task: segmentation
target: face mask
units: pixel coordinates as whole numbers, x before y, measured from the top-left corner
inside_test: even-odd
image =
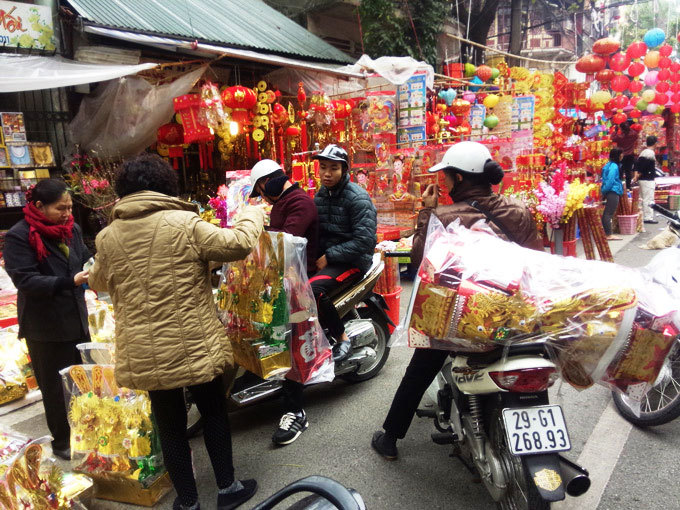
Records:
[[[283,188],[288,179],[286,175],[276,177],[272,178],[267,181],[264,187],[264,192],[267,196],[272,197],[278,197],[283,192]]]

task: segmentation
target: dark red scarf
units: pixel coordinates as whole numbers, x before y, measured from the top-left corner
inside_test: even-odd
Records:
[[[66,224],[58,225],[51,222],[42,214],[32,202],[28,202],[23,209],[25,219],[30,226],[29,233],[29,243],[36,252],[37,258],[40,263],[47,257],[48,253],[41,236],[61,242],[69,243],[73,236],[73,227],[74,221],[73,216],[70,216]]]

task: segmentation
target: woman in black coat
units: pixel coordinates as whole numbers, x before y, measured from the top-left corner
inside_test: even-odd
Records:
[[[81,268],[91,256],[83,242],[81,228],[73,222],[71,197],[64,182],[56,179],[39,181],[27,194],[28,202],[24,209],[24,219],[15,224],[6,234],[4,256],[6,270],[18,290],[17,302],[20,338],[25,338],[38,384],[42,393],[47,423],[53,438],[53,452],[60,457],[70,458],[70,434],[61,379],[59,371],[64,368],[82,362],[76,344],[90,340],[83,284],[87,283],[88,273]]]

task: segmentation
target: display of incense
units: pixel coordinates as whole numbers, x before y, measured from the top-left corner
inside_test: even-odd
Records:
[[[585,209],[584,208],[577,210],[577,218],[583,244],[586,259],[591,260],[595,260],[595,255],[592,242],[590,230],[588,223],[586,219]]]
[[[573,214],[566,224],[564,226],[564,241],[571,241],[575,240],[576,236],[576,214]]]
[[[586,215],[594,240],[594,241],[599,253],[600,259],[604,261],[613,262],[613,257],[601,221],[601,217],[597,208],[591,207],[586,208]]]
[[[640,189],[639,187],[636,187],[632,189],[632,196],[630,213],[627,214],[637,214],[639,211]]]

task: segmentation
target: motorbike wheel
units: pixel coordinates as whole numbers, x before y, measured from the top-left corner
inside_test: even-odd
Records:
[[[493,449],[499,457],[507,482],[507,489],[502,499],[496,503],[499,510],[549,510],[551,505],[541,497],[531,477],[524,467],[521,458],[512,454],[507,441],[507,437],[501,411],[496,409],[492,414],[489,429],[490,440]]]
[[[370,308],[366,307],[357,310],[361,318],[372,320],[375,328],[376,336],[376,340],[370,346],[376,351],[376,358],[374,362],[364,366],[360,366],[356,372],[346,374],[341,376],[342,379],[352,382],[361,382],[372,378],[378,374],[388,359],[390,350],[387,346],[390,336],[387,322],[380,315]]]
[[[640,416],[636,415],[637,403],[617,391],[612,393],[614,402],[618,411],[626,420],[639,427],[655,426],[667,423],[680,416],[680,345],[676,342],[663,367],[654,385],[640,403]]]

